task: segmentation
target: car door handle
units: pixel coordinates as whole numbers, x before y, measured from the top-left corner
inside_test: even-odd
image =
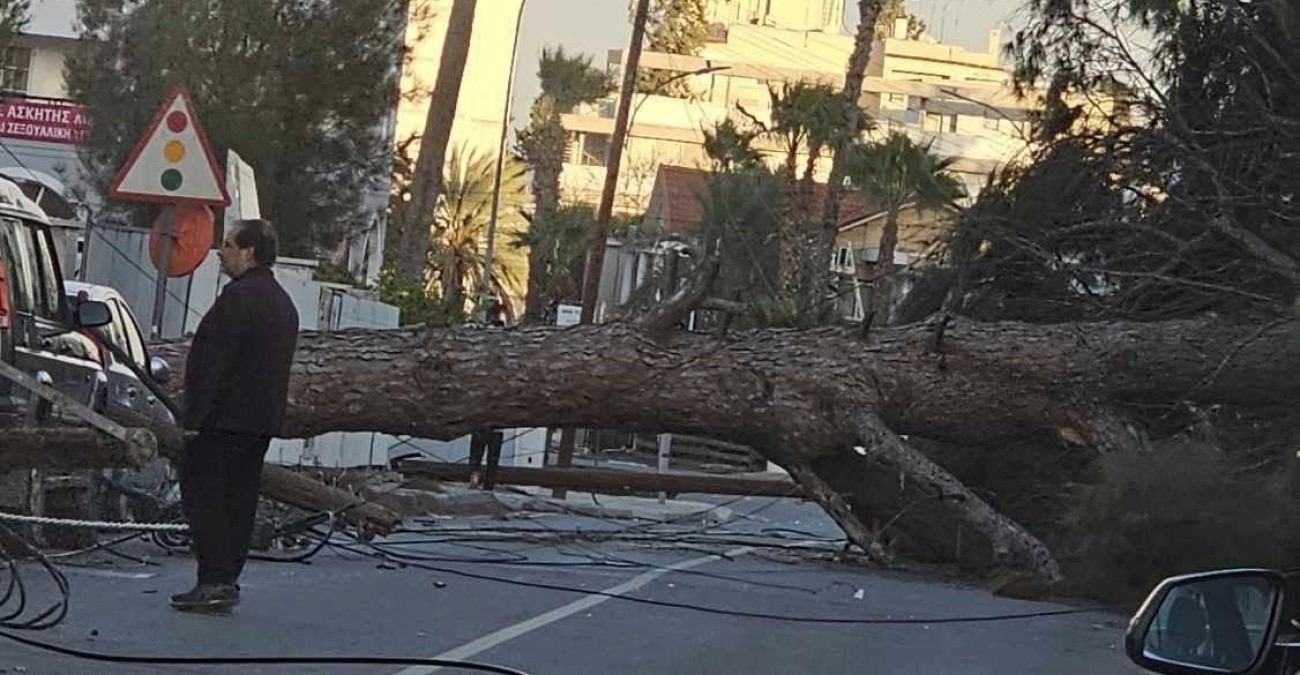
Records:
[[[134,387],[127,387],[127,396],[131,398],[135,398],[139,393],[138,389]]]

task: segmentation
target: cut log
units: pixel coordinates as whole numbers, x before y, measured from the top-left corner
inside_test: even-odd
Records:
[[[796,483],[784,480],[696,474],[666,473],[662,474],[612,470],[509,467],[498,467],[497,478],[499,483],[516,485],[550,487],[608,493],[640,492],[645,493],[657,492],[786,497],[801,497],[805,494]],[[396,465],[396,469],[403,474],[436,478],[442,480],[467,481],[472,468],[466,464],[460,464],[414,461],[405,461]]]
[[[859,544],[873,544],[844,514],[859,520],[899,517],[895,525],[936,552],[981,568],[1025,565],[1050,578],[1052,566],[1020,532],[998,530],[1008,523],[980,501],[948,499],[965,489],[954,479],[918,462],[919,453],[898,450],[902,433],[988,449],[1030,435],[1047,435],[1104,449],[1129,446],[1118,411],[1128,402],[1163,405],[1186,401],[1254,406],[1289,404],[1300,394],[1300,347],[1289,325],[1271,329],[1200,321],[1035,325],[1016,323],[983,324],[956,319],[949,322],[938,354],[929,349],[931,325],[876,329],[865,342],[858,332],[840,329],[752,331],[718,336],[695,334],[647,335],[631,324],[516,329],[440,328],[302,334],[291,380],[287,432],[302,438],[333,431],[372,431],[448,440],[482,427],[581,427],[692,434],[745,444],[790,470]],[[882,444],[861,441],[864,413],[890,434]],[[157,347],[175,365],[183,364],[184,342]],[[893,491],[877,489],[880,479],[897,480],[901,470],[905,483]],[[854,453],[859,444],[872,452],[870,459]],[[944,494],[922,507],[917,498]]]
[[[320,482],[277,465],[265,465],[260,488],[263,495],[306,510],[331,513],[337,519],[354,525],[360,529],[363,535],[383,535],[391,532],[401,523],[401,516],[396,512],[377,503],[364,500],[353,494],[332,488]]]
[[[0,429],[0,470],[31,468],[50,470],[70,470],[121,467],[137,468],[143,466],[154,456],[139,445],[122,443],[94,429],[78,427],[21,427]]]

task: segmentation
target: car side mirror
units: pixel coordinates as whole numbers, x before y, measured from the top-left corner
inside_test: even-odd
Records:
[[[150,358],[149,365],[149,372],[151,377],[157,382],[161,384],[166,384],[170,379],[171,375],[169,362],[157,356]]]
[[[1261,668],[1276,640],[1285,590],[1285,578],[1279,573],[1271,570],[1244,569],[1196,574],[1165,579],[1154,589],[1130,622],[1125,638],[1125,650],[1131,661],[1149,671],[1174,675],[1190,675],[1206,673],[1248,675]]]
[[[74,311],[74,323],[77,328],[94,328],[103,326],[111,323],[112,317],[109,306],[105,302],[90,300],[84,300],[76,304]]]

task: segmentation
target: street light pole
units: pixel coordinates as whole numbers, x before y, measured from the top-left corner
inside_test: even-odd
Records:
[[[514,87],[517,51],[522,24],[522,16],[527,0],[520,0],[516,21],[516,29],[511,52],[509,73],[498,146],[498,153],[494,175],[493,191],[487,235],[484,270],[479,282],[477,308],[475,313],[482,323],[486,323],[487,299],[490,295],[490,285],[493,272],[496,231],[499,213],[500,195]]]

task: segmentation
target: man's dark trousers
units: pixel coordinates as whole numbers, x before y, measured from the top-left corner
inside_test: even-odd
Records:
[[[270,441],[267,436],[204,430],[186,443],[181,463],[181,479],[182,501],[198,566],[198,583],[203,584],[235,584],[247,559],[258,501],[263,463]]]

